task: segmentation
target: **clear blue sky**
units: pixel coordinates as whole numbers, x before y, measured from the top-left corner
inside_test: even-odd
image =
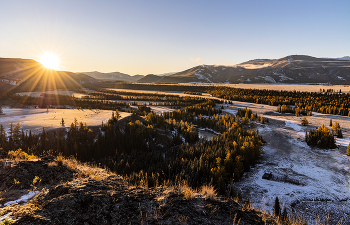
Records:
[[[350,54],[350,1],[294,0],[295,1],[275,0],[206,1],[202,0],[143,0],[107,1],[73,0],[65,1],[41,0],[13,0],[0,2],[0,57],[32,58],[37,60],[43,52],[48,51],[58,54],[61,60],[61,69],[75,72],[80,71],[122,72],[130,75],[181,71],[200,64],[235,64],[258,58],[278,58],[294,54],[304,54],[319,57],[341,57]]]

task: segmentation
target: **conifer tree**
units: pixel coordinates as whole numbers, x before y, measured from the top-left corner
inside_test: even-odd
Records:
[[[339,129],[337,135],[338,138],[343,138],[342,131],[343,130]]]
[[[281,210],[279,200],[277,196],[275,199],[274,212],[274,216],[279,217],[281,214]]]

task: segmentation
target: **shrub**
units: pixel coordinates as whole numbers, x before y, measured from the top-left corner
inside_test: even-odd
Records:
[[[305,126],[309,124],[308,119],[307,121],[306,117],[303,117],[302,121],[301,119],[301,125]]]
[[[15,159],[29,160],[36,159],[36,158],[33,154],[29,155],[20,148],[14,151],[10,151],[8,154],[10,158]]]

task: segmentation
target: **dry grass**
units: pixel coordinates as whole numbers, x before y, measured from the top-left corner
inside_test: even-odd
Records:
[[[61,156],[57,156],[62,158],[60,158],[60,159],[63,165],[64,165],[68,168],[77,172],[75,176],[77,180],[78,179],[89,179],[96,180],[98,181],[103,180],[109,176],[111,174],[105,169],[99,168],[98,166],[94,165],[89,165],[78,161],[74,158],[72,157],[68,159],[66,159]]]
[[[188,200],[186,201],[192,200],[195,196],[195,190],[194,190],[186,183],[184,182],[178,186],[178,188],[184,196],[184,200]]]
[[[210,185],[203,185],[201,189],[200,194],[206,199],[214,200],[216,198],[217,194],[217,193],[213,185],[209,184]]]
[[[54,167],[58,166],[58,163],[55,161],[51,161],[53,162],[49,162],[48,165],[47,163],[48,167]]]
[[[241,218],[237,220],[237,214],[235,214],[233,222],[233,225],[239,225],[241,221]]]

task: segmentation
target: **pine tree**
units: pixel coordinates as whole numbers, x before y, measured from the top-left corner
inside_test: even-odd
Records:
[[[350,156],[350,142],[347,149],[347,156]]]
[[[281,210],[279,200],[277,196],[275,199],[274,212],[274,216],[279,217],[281,214]]]
[[[343,130],[339,129],[337,135],[338,138],[343,138],[342,131]]]
[[[64,126],[64,121],[63,117],[61,122],[62,126]]]
[[[118,109],[116,109],[115,114],[115,116],[117,120],[121,117]]]

